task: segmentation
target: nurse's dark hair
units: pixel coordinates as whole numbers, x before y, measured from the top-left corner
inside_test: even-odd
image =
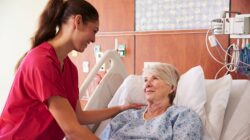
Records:
[[[99,19],[99,15],[96,9],[88,2],[84,0],[49,0],[45,8],[40,16],[38,27],[34,35],[31,39],[32,44],[31,45],[31,49],[37,47],[38,45],[55,37],[57,33],[57,27],[60,31],[61,24],[66,23],[69,18],[73,15],[81,15],[82,17],[83,23],[98,21]],[[20,59],[17,64],[15,68],[15,70],[17,70],[21,62],[26,55],[27,51]]]

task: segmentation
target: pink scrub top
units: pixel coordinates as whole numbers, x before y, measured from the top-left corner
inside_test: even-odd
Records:
[[[5,106],[1,115],[0,122],[0,140],[62,140],[65,135],[55,120],[50,113],[48,109],[46,104],[48,98],[52,96],[61,96],[67,98],[71,105],[74,110],[75,110],[79,95],[78,84],[78,79],[77,70],[75,66],[68,57],[64,59],[64,66],[62,70],[58,59],[55,50],[49,43],[45,42],[30,51],[22,62],[17,72],[12,86]]]

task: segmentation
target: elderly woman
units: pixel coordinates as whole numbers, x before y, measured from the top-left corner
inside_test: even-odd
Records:
[[[145,81],[144,87],[144,91],[146,98],[147,102],[147,106],[138,110],[132,109],[123,112],[114,117],[105,129],[101,135],[101,140],[120,140],[133,139],[168,140],[198,140],[202,139],[202,123],[199,117],[195,112],[188,108],[181,106],[173,105],[173,100],[175,96],[179,75],[176,69],[172,65],[163,63],[157,63],[144,68],[143,74]]]

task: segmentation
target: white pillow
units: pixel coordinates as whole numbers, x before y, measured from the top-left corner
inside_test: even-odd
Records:
[[[232,86],[228,103],[225,115],[224,121],[223,128],[220,139],[223,140],[250,140],[250,113],[249,108],[250,94],[250,81],[248,80],[244,80],[240,79],[242,80],[232,80]]]
[[[204,74],[202,69],[201,66],[197,66],[192,68],[183,74],[182,74],[178,83],[176,94],[174,101],[175,106],[176,105],[185,106],[190,108],[196,112],[200,117],[202,121],[202,122],[204,126],[206,121],[205,104],[207,99],[206,96],[205,83]]]
[[[231,75],[227,75],[217,80],[206,80],[206,88],[207,98],[207,102],[205,106],[207,117],[206,123],[204,127],[206,133],[205,136],[209,136],[211,138],[215,140],[219,140],[220,138],[221,133],[223,125],[224,116],[225,112],[228,102],[231,89],[232,81]]]
[[[230,93],[232,80],[231,75],[227,75],[217,80],[204,80],[204,76],[202,68],[199,66],[195,66],[197,67],[192,68],[181,76],[178,85],[175,99],[173,104],[179,105],[186,106],[192,109],[199,114],[203,124],[204,137],[202,138],[205,140],[219,140],[223,124],[224,116]]]
[[[144,82],[143,77],[140,75],[129,75],[124,81],[118,89],[108,105],[108,107],[110,107],[118,105],[122,105],[132,103],[137,103],[146,104],[146,99],[144,93],[144,88],[143,90]]]

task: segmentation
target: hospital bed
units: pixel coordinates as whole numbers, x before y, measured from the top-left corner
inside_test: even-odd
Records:
[[[216,132],[211,132],[210,135],[215,135],[217,136],[208,137],[204,136],[204,139],[235,140],[250,140],[250,80],[233,80],[228,76],[226,78],[222,78],[217,80],[213,79],[204,79],[204,85],[206,97],[204,97],[210,101],[205,103],[203,108],[207,108],[206,112],[209,118],[217,121],[210,121],[213,123],[217,123],[218,127],[214,126],[207,129],[219,130]],[[118,54],[115,50],[107,50],[104,54],[100,61],[96,64],[88,75],[83,83],[80,88],[80,98],[86,96],[86,92],[88,87],[103,64],[109,62],[110,66],[106,73],[102,79],[89,98],[87,103],[84,108],[84,110],[97,109],[104,108],[125,103],[127,102],[122,100],[126,97],[116,92],[126,91],[130,92],[133,91],[134,93],[130,95],[130,99],[139,99],[137,93],[144,86],[140,83],[143,81],[141,76],[132,75],[128,75],[128,74]],[[88,127],[98,135],[106,125],[107,121],[100,124],[89,125]],[[190,85],[190,82],[184,82],[184,86],[186,84]],[[198,81],[198,85],[203,82]],[[126,83],[131,85],[126,87]],[[228,99],[226,93],[224,92],[228,92]],[[139,100],[135,100],[135,102],[140,102]],[[219,124],[221,124],[221,128],[220,130]],[[198,79],[203,76],[199,76]],[[136,83],[133,83],[133,79]],[[125,89],[127,88],[133,88],[131,89]],[[214,111],[214,113],[210,113]],[[230,82],[227,81],[231,80]]]

